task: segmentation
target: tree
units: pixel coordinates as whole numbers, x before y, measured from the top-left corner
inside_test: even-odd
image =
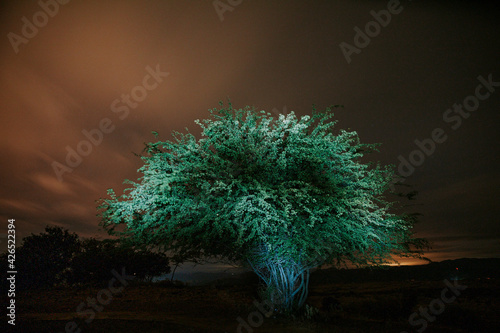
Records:
[[[154,252],[144,249],[135,248],[126,243],[113,239],[98,240],[94,238],[89,238],[81,241],[81,250],[75,256],[72,262],[70,274],[68,274],[68,282],[71,284],[83,283],[81,284],[95,284],[108,283],[112,269],[120,270],[122,267],[126,267],[127,272],[134,275],[136,279],[140,280],[151,281],[153,277],[170,273],[169,261],[165,254]]]
[[[142,244],[161,246],[164,250],[179,254],[188,253],[192,256],[224,258],[231,262],[248,263],[265,284],[268,298],[280,312],[290,313],[301,308],[307,296],[310,270],[324,264],[341,264],[349,262],[359,265],[378,265],[393,261],[393,255],[419,256],[426,242],[413,237],[412,228],[414,221],[409,215],[391,213],[393,204],[386,198],[394,173],[393,166],[384,167],[362,162],[363,155],[376,151],[377,144],[360,144],[357,133],[341,130],[335,134],[332,108],[298,118],[293,112],[275,119],[264,111],[257,112],[249,107],[237,110],[220,103],[221,109],[210,110],[211,118],[196,122],[202,129],[200,140],[190,133],[173,132],[174,139],[147,144],[142,159],[144,164],[138,171],[144,174],[136,181],[125,181],[130,187],[119,197],[111,188],[99,207],[102,225],[111,233]]]
[[[136,251],[134,257],[134,271],[138,279],[143,280],[147,282],[151,282],[154,277],[170,273],[169,259],[164,253],[160,253],[143,250],[139,251]]]
[[[80,243],[77,235],[66,230],[60,227],[50,226],[46,226],[45,233],[41,233],[37,235],[33,234],[24,238],[21,246],[16,251],[16,259],[17,270],[23,273],[19,275],[17,282],[21,288],[33,289],[36,288],[49,287],[64,282],[66,272],[70,266],[74,256],[80,249]]]
[[[112,276],[111,270],[126,267],[128,273],[134,274],[138,280],[151,281],[153,277],[170,273],[169,260],[164,253],[153,252],[146,249],[132,247],[127,243],[111,239],[99,240],[92,238],[80,240],[78,235],[60,227],[46,226],[45,233],[33,234],[24,238],[21,246],[16,249],[16,270],[24,273],[17,276],[16,283],[21,289],[30,289],[49,288],[59,284],[73,285],[80,283],[86,284],[107,283]],[[6,286],[8,253],[0,255],[0,266],[6,269],[0,274],[1,279],[0,286]]]
[[[110,239],[100,240],[93,238],[88,238],[81,241],[81,250],[75,256],[72,262],[71,269],[67,277],[68,283],[72,285],[77,284],[99,284],[104,283],[110,279],[112,269],[120,270],[123,267],[127,267],[127,272],[132,273],[128,264],[127,257],[120,255],[116,250],[116,245],[117,241]]]

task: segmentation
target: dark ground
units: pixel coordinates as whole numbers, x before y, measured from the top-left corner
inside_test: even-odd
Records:
[[[88,324],[82,320],[90,318],[90,314],[79,316],[76,309],[81,302],[85,302],[88,297],[96,297],[103,287],[88,287],[77,289],[60,288],[44,291],[17,294],[17,315],[15,328],[9,325],[5,332],[65,332],[65,324],[74,320],[82,332],[254,332],[390,332],[399,333],[423,328],[423,316],[418,316],[413,320],[421,322],[411,327],[408,317],[420,307],[428,307],[430,303],[439,308],[439,301],[432,301],[440,298],[443,289],[447,287],[443,280],[427,281],[406,280],[402,281],[340,282],[328,282],[324,275],[319,278],[312,275],[309,296],[306,303],[321,309],[323,299],[329,296],[334,297],[341,304],[328,312],[323,310],[312,320],[299,319],[295,321],[257,315],[253,301],[258,299],[256,279],[247,276],[246,280],[226,282],[218,281],[206,286],[192,286],[170,285],[165,283],[128,285],[97,313],[96,317]],[[498,332],[500,321],[498,314],[500,287],[499,279],[474,278],[457,281],[458,285],[468,286],[455,300],[445,305],[444,311],[436,316],[432,322],[428,321],[425,332],[454,332]],[[254,328],[238,330],[238,316],[246,321],[254,312]],[[451,297],[451,293],[447,292],[446,297]],[[91,309],[85,306],[82,311]],[[67,332],[79,332],[75,329]],[[260,317],[263,322],[259,325]]]

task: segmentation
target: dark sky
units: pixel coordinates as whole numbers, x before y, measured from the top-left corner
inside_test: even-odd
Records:
[[[406,180],[419,194],[416,209],[423,214],[416,235],[433,241],[433,250],[427,254],[433,261],[466,257],[500,257],[500,236],[498,195],[500,83],[494,83],[487,88],[481,80],[500,82],[500,27],[499,12],[489,2],[431,1],[402,1],[398,7],[393,1],[244,1],[219,15],[211,1],[74,1],[48,9],[53,15],[42,14],[38,1],[1,1],[0,98],[2,102],[0,158],[0,197],[1,233],[6,234],[8,218],[15,218],[18,240],[33,233],[41,233],[47,224],[64,227],[85,237],[106,235],[98,227],[95,200],[105,196],[108,188],[121,189],[124,178],[137,179],[141,161],[132,154],[141,152],[144,142],[155,140],[150,131],[159,131],[161,138],[169,139],[172,130],[199,132],[193,120],[209,116],[207,110],[218,106],[218,101],[229,96],[236,107],[251,105],[276,113],[294,111],[300,115],[310,113],[312,103],[322,108],[332,104],[343,104],[344,108],[336,112],[339,128],[356,130],[363,142],[384,144],[376,158],[385,164],[399,165],[402,158],[418,164]],[[66,164],[67,147],[75,150],[78,146],[89,154],[58,179],[53,167],[55,162]],[[84,132],[99,128],[100,124],[108,130],[100,143],[86,146]],[[429,150],[433,131],[438,142],[428,155],[417,151],[416,139],[425,143]],[[380,13],[383,26],[374,22],[373,14],[388,9],[393,11],[389,18]],[[368,25],[370,41],[354,37]],[[128,108],[123,96],[132,94],[137,100]],[[157,81],[148,76],[148,71],[161,71]],[[35,31],[28,29],[35,19],[39,26]],[[347,59],[340,45],[351,52]]]

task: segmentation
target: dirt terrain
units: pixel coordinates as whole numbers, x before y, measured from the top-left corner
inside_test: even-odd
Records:
[[[458,285],[468,286],[453,301],[444,305],[444,310],[439,308],[439,302],[444,288],[448,288],[443,281],[395,281],[383,282],[319,283],[312,281],[307,304],[320,309],[324,298],[332,295],[338,303],[327,311],[323,309],[311,319],[286,320],[261,314],[254,303],[258,299],[257,286],[254,280],[245,283],[233,284],[219,282],[204,286],[193,286],[171,285],[165,283],[149,284],[130,284],[118,293],[97,311],[86,305],[79,312],[87,311],[83,316],[77,314],[77,307],[88,298],[95,298],[103,287],[89,287],[74,289],[61,288],[33,293],[20,293],[17,298],[17,324],[8,328],[7,332],[79,332],[124,332],[128,333],[141,332],[290,332],[413,332],[427,324],[425,332],[497,332],[500,322],[498,317],[500,282],[496,279],[457,280]],[[440,313],[428,320],[417,314],[414,319],[418,324],[410,325],[409,316],[421,307],[428,308],[431,303]],[[449,300],[454,295],[449,291],[444,294]],[[269,314],[264,307],[263,312]]]

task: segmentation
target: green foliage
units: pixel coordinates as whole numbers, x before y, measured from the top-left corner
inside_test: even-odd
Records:
[[[275,119],[265,111],[258,112],[250,107],[237,110],[229,107],[210,110],[211,118],[195,121],[201,128],[201,139],[189,133],[174,132],[174,139],[147,144],[142,158],[145,165],[138,170],[143,175],[136,181],[126,181],[130,186],[122,196],[109,189],[109,198],[102,200],[99,207],[103,225],[109,232],[142,244],[161,247],[179,255],[187,254],[191,257],[218,256],[234,261],[268,262],[277,258],[311,267],[327,263],[339,263],[349,261],[360,265],[386,263],[395,254],[418,256],[424,242],[413,238],[411,230],[414,222],[411,217],[391,213],[392,203],[388,202],[384,194],[388,189],[394,174],[393,168],[363,163],[362,159],[365,154],[376,151],[377,145],[360,143],[357,133],[342,130],[335,132],[332,108],[298,118],[293,112]]]

